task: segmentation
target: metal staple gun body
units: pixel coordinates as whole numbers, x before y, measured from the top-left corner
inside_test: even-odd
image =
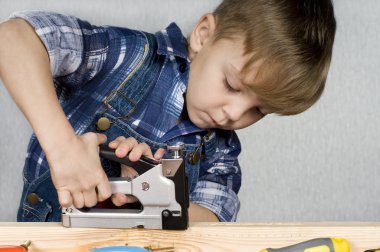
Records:
[[[134,168],[140,174],[133,179],[121,178],[109,178],[110,182],[112,193],[121,193],[135,196],[141,203],[143,209],[116,209],[88,208],[78,209],[73,206],[62,209],[62,224],[66,227],[88,227],[111,228],[121,228],[142,227],[152,229],[164,229],[183,230],[188,228],[188,216],[189,198],[187,184],[187,179],[182,158],[177,155],[171,159],[162,159],[160,162],[143,157],[138,162],[132,162],[127,158],[117,158],[113,150],[105,146],[101,146],[100,151],[100,155],[110,160],[127,165]]]

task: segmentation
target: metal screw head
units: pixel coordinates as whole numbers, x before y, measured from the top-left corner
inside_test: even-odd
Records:
[[[150,186],[148,182],[143,182],[142,185],[142,190],[145,191],[149,190]]]
[[[164,210],[162,213],[163,217],[167,218],[168,217],[170,216],[170,212],[168,210]]]
[[[67,208],[66,207],[65,212],[69,213],[72,213],[73,211],[74,210],[70,207],[71,208]]]

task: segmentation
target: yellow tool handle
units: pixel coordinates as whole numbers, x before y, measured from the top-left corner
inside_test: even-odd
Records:
[[[349,244],[346,239],[338,238],[317,238],[286,247],[276,249],[270,248],[262,250],[260,251],[263,252],[348,252],[350,251]]]

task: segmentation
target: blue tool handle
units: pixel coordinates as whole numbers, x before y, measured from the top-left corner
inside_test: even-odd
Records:
[[[130,246],[111,246],[107,247],[91,249],[89,252],[150,252],[150,251],[142,247]]]

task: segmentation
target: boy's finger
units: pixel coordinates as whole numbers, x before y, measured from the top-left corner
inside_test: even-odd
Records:
[[[135,196],[131,195],[126,195],[127,197],[128,203],[133,203],[138,202],[137,198]]]
[[[122,136],[120,136],[114,139],[115,140],[110,141],[109,145],[117,147],[117,146],[126,141],[131,141],[136,143],[137,145],[137,140],[135,138],[131,137],[125,138],[127,137]]]
[[[127,203],[128,201],[128,199],[126,195],[117,193],[118,194],[113,194],[111,198],[112,201],[115,206],[121,206]]]
[[[67,190],[62,190],[58,189],[57,192],[59,200],[60,205],[65,208],[67,208],[71,206],[72,204],[72,198],[70,192]]]
[[[104,134],[98,133],[96,134],[98,138],[98,141],[99,145],[105,143],[107,140],[107,136]]]
[[[115,193],[117,194],[113,194],[111,200],[112,198],[112,201],[115,206],[121,206],[128,203],[132,203],[137,202],[137,198],[131,195],[127,195],[119,193]]]
[[[111,196],[112,193],[110,183],[109,185],[108,179],[104,179],[106,180],[103,180],[98,184],[96,188],[97,188],[97,199],[100,203],[101,202],[107,199]]]
[[[131,137],[129,138],[124,140],[120,142],[115,151],[116,156],[120,158],[122,158],[126,156],[133,148],[138,145],[138,144],[137,140]]]
[[[129,154],[129,159],[134,162],[135,161],[137,161],[141,156],[145,156],[150,158],[154,158],[153,157],[150,147],[145,143],[141,143],[139,144],[133,148]]]
[[[154,159],[158,160],[162,159],[162,158],[166,152],[166,150],[162,148],[160,148],[155,152],[154,157]]]
[[[121,177],[126,177],[132,179],[137,176],[139,175],[135,169],[131,167],[127,166],[123,164],[121,164]]]
[[[83,208],[84,206],[84,202],[85,202],[83,193],[81,192],[75,192],[72,194],[73,198],[73,203],[76,208]]]
[[[92,207],[96,205],[97,203],[97,195],[95,190],[90,190],[92,191],[85,191],[83,192],[84,202],[84,206],[87,207]]]
[[[120,143],[121,142],[127,139],[123,136],[120,136],[115,139],[109,142],[109,147],[112,148],[117,148]]]

